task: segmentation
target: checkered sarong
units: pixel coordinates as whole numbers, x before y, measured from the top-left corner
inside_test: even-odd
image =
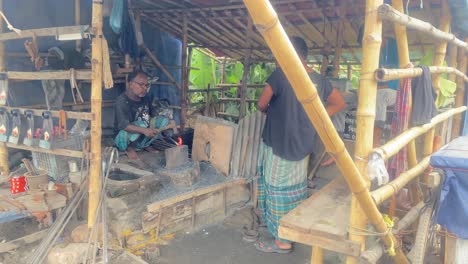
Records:
[[[308,157],[298,161],[289,161],[276,156],[273,152],[272,148],[262,143],[260,146],[260,152],[258,164],[258,208],[262,211],[262,215],[267,225],[268,230],[273,234],[275,238],[283,242],[290,242],[286,240],[279,239],[278,234],[279,221],[285,215],[300,204],[304,200],[308,197],[307,184],[307,171]]]

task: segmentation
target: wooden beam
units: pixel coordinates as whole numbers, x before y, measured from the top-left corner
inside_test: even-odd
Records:
[[[33,72],[28,72],[8,71],[6,73],[8,79],[15,80],[48,80],[52,79],[57,80],[69,80],[72,78],[71,71],[55,71]],[[87,70],[75,70],[75,80],[91,80],[92,71]]]
[[[48,149],[37,147],[33,147],[25,145],[20,144],[4,143],[0,143],[1,146],[11,148],[25,150],[35,152],[50,154],[56,155],[63,156],[78,158],[89,158],[90,154],[85,152],[72,150],[64,149]],[[94,157],[94,155],[90,155],[93,157]]]
[[[94,228],[95,224],[99,200],[101,199],[100,195],[101,191],[101,162],[102,148],[101,144],[102,128],[102,98],[103,76],[103,52],[102,48],[103,44],[103,17],[102,12],[103,4],[103,0],[94,0],[92,4],[92,28],[91,30],[94,36],[91,43],[92,55],[92,72],[91,95],[91,112],[95,114],[95,120],[91,124],[91,152],[92,158],[90,162],[89,185],[88,194],[89,192],[88,213],[88,228]]]
[[[147,206],[147,212],[154,212],[159,210],[164,207],[172,205],[176,203],[190,199],[195,197],[227,188],[234,185],[240,185],[245,184],[245,179],[238,179],[233,181],[224,183],[217,184],[204,188],[198,189],[193,192],[184,193],[170,198],[155,202]]]
[[[182,92],[182,87],[177,82],[174,78],[161,63],[153,53],[145,46],[142,46],[143,49],[148,56],[158,68],[160,68],[162,71],[177,88]]]
[[[88,25],[81,25],[77,26],[70,26],[58,27],[44,28],[32,29],[22,30],[20,36],[16,32],[0,33],[0,41],[13,40],[17,39],[32,38],[33,36],[40,37],[47,37],[56,36],[64,34],[73,34],[84,33],[88,31],[89,27]]]
[[[0,253],[3,253],[12,251],[19,248],[23,247],[28,244],[35,242],[43,238],[51,230],[47,229],[42,230],[25,236],[11,241],[3,242],[5,243],[0,243]]]
[[[51,116],[59,119],[60,111],[54,111],[42,110],[26,108],[16,107],[0,106],[0,108],[4,108],[5,109],[9,112],[11,112],[11,110],[18,110],[23,114],[26,110],[32,111],[34,116],[38,116],[40,117],[45,112],[49,112],[53,115]],[[67,118],[71,119],[90,120],[94,120],[94,115],[93,113],[85,112],[79,112],[65,111]]]
[[[182,50],[181,63],[182,67],[181,72],[182,79],[181,96],[181,121],[180,125],[183,132],[185,129],[185,125],[187,121],[187,92],[189,87],[188,72],[187,48],[188,40],[188,21],[186,15],[182,18],[183,20],[183,25]]]

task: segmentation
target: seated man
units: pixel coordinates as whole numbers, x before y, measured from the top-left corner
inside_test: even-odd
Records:
[[[151,102],[147,94],[150,86],[148,82],[148,78],[146,73],[142,71],[135,71],[128,75],[129,84],[126,91],[117,98],[114,106],[115,110],[115,130],[116,136],[114,141],[117,148],[121,151],[126,151],[127,155],[130,160],[137,160],[138,158],[136,151],[145,149],[150,152],[157,152],[151,146],[152,142],[159,136],[161,131],[175,127],[175,123],[165,116],[157,116],[152,118],[152,111]]]

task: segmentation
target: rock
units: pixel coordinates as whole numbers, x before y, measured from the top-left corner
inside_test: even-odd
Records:
[[[62,245],[56,246],[52,248],[48,255],[47,262],[49,264],[63,264],[65,263],[70,264],[78,264],[82,263],[84,255],[86,254],[88,246],[87,243],[71,243],[63,247]]]
[[[200,167],[199,162],[193,161],[181,167],[174,169],[164,169],[160,170],[160,175],[168,177],[172,180],[171,181],[175,186],[185,188],[190,187],[199,180],[200,172]]]
[[[188,163],[189,163],[188,152],[188,146],[186,145],[181,145],[183,146],[179,146],[171,148],[165,150],[166,165],[166,169],[174,169],[180,166],[182,166]]]
[[[89,234],[90,230],[87,225],[88,224],[82,224],[73,229],[73,230],[71,233],[71,238],[72,242],[77,243],[87,243],[88,241]],[[99,224],[98,238],[101,242],[102,238],[102,224]],[[109,233],[108,236],[109,238]]]

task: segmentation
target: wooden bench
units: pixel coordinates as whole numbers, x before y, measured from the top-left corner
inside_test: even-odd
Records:
[[[351,198],[351,194],[346,183],[342,177],[338,177],[310,197],[296,208],[290,212],[280,220],[279,236],[284,239],[321,248],[356,257],[360,255],[360,245],[356,242],[347,239],[350,213]]]

